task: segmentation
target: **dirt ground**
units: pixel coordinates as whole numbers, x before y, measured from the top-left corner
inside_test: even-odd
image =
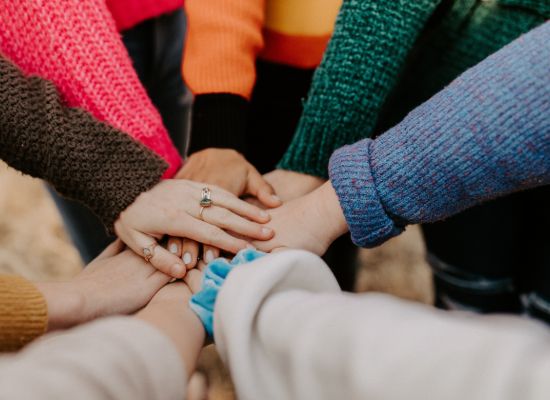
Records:
[[[45,191],[42,182],[22,175],[0,162],[0,273],[16,273],[35,280],[67,279],[76,274],[83,267],[78,254],[68,239],[54,204]],[[427,303],[432,301],[432,290],[429,270],[424,261],[424,246],[418,227],[412,227],[404,234],[390,241],[377,249],[361,251],[356,286],[357,292],[376,291],[391,293],[404,298]],[[199,365],[210,381],[209,399],[234,399],[230,382],[214,350],[211,346],[204,352]]]

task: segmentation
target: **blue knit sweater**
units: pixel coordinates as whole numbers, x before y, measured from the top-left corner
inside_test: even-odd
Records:
[[[354,241],[358,245],[365,247],[375,246],[402,232],[407,224],[432,222],[448,217],[476,204],[519,190],[550,184],[550,21],[513,42],[463,74],[442,91],[410,113],[402,122],[375,140],[366,139],[338,150],[331,157],[329,170],[331,181],[337,193]]]

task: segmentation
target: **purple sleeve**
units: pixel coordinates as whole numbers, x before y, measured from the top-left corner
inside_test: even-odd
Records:
[[[339,149],[332,156],[329,169],[331,181],[338,195],[355,243],[365,247],[375,246],[402,232],[407,224],[431,222],[445,218],[484,201],[525,189],[550,184],[550,45],[550,21],[513,42],[463,74],[442,91],[410,113],[402,122],[375,140],[367,139]]]

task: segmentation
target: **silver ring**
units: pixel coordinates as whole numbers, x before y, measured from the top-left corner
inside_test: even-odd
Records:
[[[155,249],[157,245],[157,243],[154,243],[144,248],[143,249],[143,257],[146,262],[149,263],[152,258],[153,258],[155,253]]]
[[[204,187],[201,192],[201,196],[200,205],[201,207],[206,208],[212,206],[213,202],[211,198],[211,192],[209,188],[208,187]],[[202,209],[201,211],[201,217],[202,215]]]

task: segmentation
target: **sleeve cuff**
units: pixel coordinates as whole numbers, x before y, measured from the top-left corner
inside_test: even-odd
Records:
[[[191,139],[188,153],[190,154],[204,149],[213,147],[220,148],[230,148],[244,154],[246,143],[246,129],[248,114],[249,102],[245,98],[235,94],[225,93],[214,93],[212,94],[202,94],[196,96],[193,105]]]
[[[370,149],[373,142],[371,139],[365,139],[353,145],[343,147],[335,152],[330,159],[329,172],[331,182],[337,194],[351,233],[352,239],[355,244],[362,247],[374,247],[403,232],[405,226],[398,226],[385,210],[379,195],[372,170],[370,155]]]

